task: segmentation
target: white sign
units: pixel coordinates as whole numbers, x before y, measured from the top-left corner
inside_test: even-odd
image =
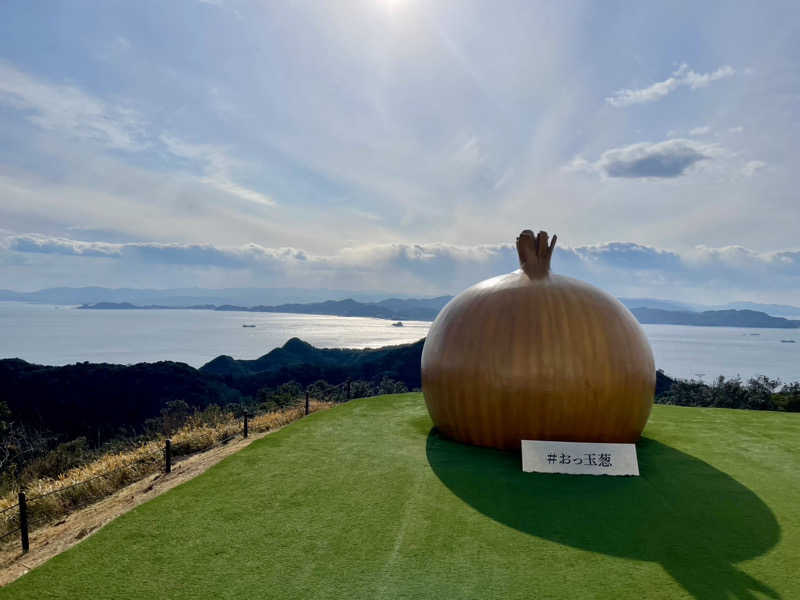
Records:
[[[522,440],[522,471],[529,472],[598,475],[639,475],[635,444],[562,442],[556,441]]]

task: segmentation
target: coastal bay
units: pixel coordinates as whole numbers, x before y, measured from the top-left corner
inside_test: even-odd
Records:
[[[198,367],[222,354],[244,359],[256,358],[296,336],[318,347],[373,348],[416,341],[426,336],[430,321],[404,321],[401,328],[384,319],[295,314],[192,310],[79,310],[73,307],[7,302],[0,302],[0,358],[21,358],[32,363],[60,365],[83,361],[127,364],[172,360]],[[708,382],[720,375],[749,377],[760,374],[787,381],[800,381],[800,343],[782,343],[783,340],[800,340],[797,330],[644,324],[644,328],[655,354],[656,366],[672,377],[701,379]]]

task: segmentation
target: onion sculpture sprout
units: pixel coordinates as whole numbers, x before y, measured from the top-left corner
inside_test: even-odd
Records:
[[[445,436],[468,444],[518,450],[522,439],[560,441],[632,443],[639,439],[652,407],[656,377],[652,350],[638,322],[623,304],[602,290],[575,279],[550,273],[550,262],[557,236],[548,244],[548,233],[524,230],[516,240],[521,269],[480,282],[459,294],[440,312],[431,327],[422,352],[422,387],[426,405],[436,427]]]

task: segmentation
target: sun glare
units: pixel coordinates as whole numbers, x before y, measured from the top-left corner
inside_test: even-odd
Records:
[[[411,3],[411,0],[375,0],[377,4],[381,6],[388,12],[392,14],[396,14],[404,11],[408,8]]]

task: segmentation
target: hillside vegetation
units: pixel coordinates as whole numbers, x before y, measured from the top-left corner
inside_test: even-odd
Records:
[[[198,370],[181,363],[165,362],[124,365],[81,363],[59,367],[36,365],[17,359],[0,360],[0,494],[43,476],[51,477],[106,452],[168,434],[197,412],[221,410],[238,416],[244,411],[265,411],[283,409],[309,391],[313,398],[326,402],[339,402],[350,398],[420,389],[420,360],[424,341],[375,349],[320,349],[294,337],[283,346],[253,360],[237,360],[229,356],[219,356]],[[761,376],[747,381],[719,378],[710,384],[694,381],[677,381],[658,371],[655,390],[657,403],[766,410],[800,411],[800,382],[781,386],[781,382]]]
[[[259,411],[283,409],[309,391],[313,398],[326,402],[337,402],[353,397],[409,390],[420,386],[419,364],[423,341],[405,345],[365,350],[318,349],[294,337],[284,345],[255,360],[238,361],[226,356],[219,357],[199,370],[182,363],[165,362],[124,365],[81,363],[59,367],[36,365],[17,359],[0,360],[0,494],[40,475],[57,476],[49,467],[46,472],[27,473],[34,462],[69,462],[67,468],[78,464],[70,457],[77,448],[85,459],[83,449],[117,451],[119,445],[167,434],[196,412],[221,409],[226,412]]]
[[[638,448],[641,478],[559,476],[521,473],[519,455],[461,445],[442,439],[433,431],[420,394],[360,399],[304,419],[255,443],[193,480],[119,518],[104,529],[0,591],[0,599],[77,598],[493,598],[701,598],[800,598],[800,585],[794,575],[800,568],[800,474],[794,464],[800,437],[800,416],[784,413],[656,406]]]

